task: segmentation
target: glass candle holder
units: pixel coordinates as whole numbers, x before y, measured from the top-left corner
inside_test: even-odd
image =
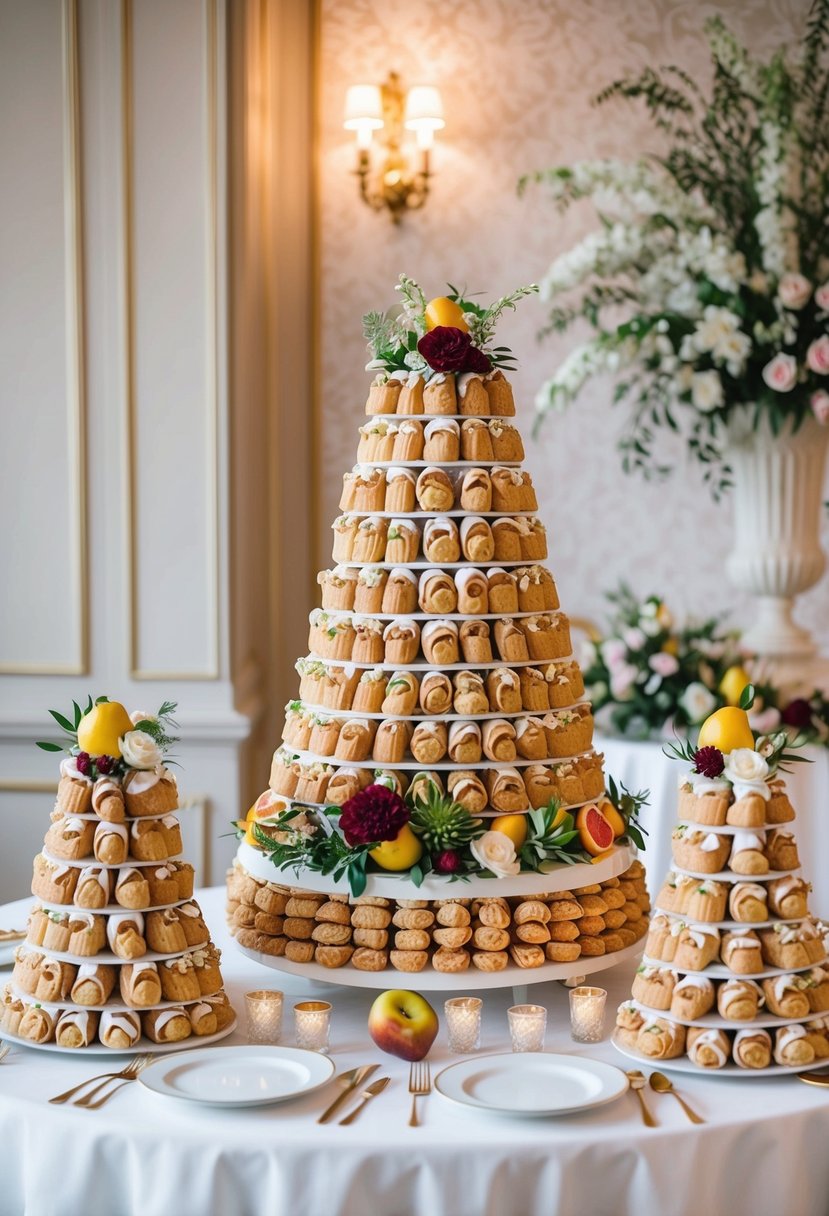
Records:
[[[255,1043],[278,1044],[281,1033],[283,1006],[283,993],[275,990],[259,990],[245,994],[247,1016],[247,1032],[249,1041]]]
[[[465,1054],[477,1051],[480,1046],[482,999],[473,997],[460,997],[447,1000],[444,1006],[448,1035],[449,1051],[459,1054]]]
[[[507,1011],[513,1052],[543,1052],[546,1029],[547,1010],[543,1006],[527,1004],[512,1007]]]
[[[329,1049],[330,1024],[332,1005],[324,1001],[310,1000],[294,1005],[296,1042],[298,1047],[327,1054]]]
[[[605,1006],[607,995],[606,991],[597,987],[583,986],[570,990],[570,1007],[571,1035],[574,1041],[589,1043],[599,1041],[603,1038]]]

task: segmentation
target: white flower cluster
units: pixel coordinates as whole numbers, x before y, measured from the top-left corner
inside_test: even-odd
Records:
[[[776,279],[781,278],[785,272],[794,270],[798,264],[798,255],[794,216],[791,210],[782,200],[789,186],[792,173],[786,139],[778,124],[768,119],[761,125],[762,149],[758,157],[758,170],[755,183],[760,207],[754,222],[763,256],[763,264],[766,271]]]

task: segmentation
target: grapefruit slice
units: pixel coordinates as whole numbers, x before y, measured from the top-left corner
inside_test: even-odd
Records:
[[[576,825],[583,848],[594,857],[612,846],[614,838],[613,826],[595,804],[588,804],[579,810],[576,820]]]

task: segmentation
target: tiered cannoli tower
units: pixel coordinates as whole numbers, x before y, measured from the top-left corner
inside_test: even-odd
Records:
[[[698,751],[686,753],[692,768],[681,777],[677,825],[672,836],[673,867],[658,894],[643,957],[632,986],[632,999],[618,1008],[615,1041],[624,1051],[665,1067],[682,1060],[705,1070],[724,1070],[747,1076],[766,1068],[803,1068],[829,1059],[829,972],[825,968],[827,927],[809,916],[809,886],[799,873],[800,861],[791,823],[796,816],[778,769],[786,736],[754,739],[744,710],[728,708],[713,715],[703,727]]]
[[[176,780],[162,760],[169,737],[171,704],[159,716],[129,715],[121,704],[104,701],[91,705],[84,716],[77,706],[74,723],[59,717],[71,738],[61,765],[56,803],[41,853],[34,858],[32,890],[38,901],[31,910],[26,940],[17,948],[11,982],[5,987],[0,1015],[0,1035],[34,1046],[157,1050],[159,1044],[194,1045],[231,1029],[235,1018],[223,988],[219,953],[193,897],[194,869],[183,857]],[[45,745],[49,750],[62,751],[62,745]]]
[[[511,385],[498,367],[455,373],[421,361],[418,369],[380,372],[369,389],[354,468],[344,475],[339,517],[333,522],[333,566],[318,574],[322,605],[310,614],[309,654],[298,661],[299,699],[290,703],[264,801],[265,813],[277,803],[345,807],[367,787],[383,783],[413,805],[437,791],[520,843],[528,810],[546,807],[554,797],[573,812],[604,795],[602,757],[592,747],[593,718],[547,559],[547,539],[519,433]],[[471,964],[485,972],[602,956],[632,945],[645,931],[648,903],[639,862],[620,893],[618,871],[609,878],[610,903],[597,877],[570,890],[526,902],[515,898],[481,912],[480,901],[463,900],[465,884],[449,884],[457,858],[452,847],[433,855],[432,876],[443,874],[450,911],[427,902],[411,882],[401,901],[380,897],[351,912],[322,895],[255,881],[238,865],[229,880],[230,922],[242,945],[297,962],[372,970],[464,972]],[[418,862],[422,842],[405,827],[393,850],[384,847],[380,866],[401,871]],[[457,308],[444,298],[441,305],[444,343],[462,344]],[[585,822],[581,837],[594,854],[612,844],[613,834],[597,847]],[[497,898],[499,881],[483,884]]]

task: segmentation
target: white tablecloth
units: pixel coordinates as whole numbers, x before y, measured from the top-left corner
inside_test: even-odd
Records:
[[[678,777],[683,771],[681,763],[664,755],[661,744],[656,742],[636,742],[599,737],[596,744],[605,757],[606,772],[625,784],[629,790],[650,789],[650,803],[641,816],[648,833],[643,861],[646,867],[649,889],[655,895],[672,863],[670,841],[676,823]],[[829,748],[809,747],[802,752],[812,763],[795,764],[785,778],[789,795],[798,816],[790,828],[796,833],[803,875],[813,886],[811,909],[817,915],[829,921]]]
[[[704,1127],[691,1126],[673,1097],[647,1095],[661,1127],[644,1129],[634,1094],[583,1116],[541,1121],[499,1118],[461,1109],[433,1094],[421,1103],[422,1128],[408,1128],[407,1065],[378,1052],[367,1037],[366,1018],[373,994],[361,989],[325,988],[333,1003],[332,1048],[338,1071],[378,1059],[393,1082],[352,1127],[318,1126],[315,1119],[336,1092],[329,1088],[291,1105],[221,1112],[163,1098],[130,1083],[99,1112],[48,1105],[47,1098],[102,1070],[99,1058],[69,1057],[16,1048],[0,1069],[0,1214],[15,1216],[339,1216],[627,1216],[825,1216],[829,1199],[829,1093],[790,1078],[741,1081],[681,1077],[682,1091],[708,1121]],[[313,990],[304,980],[268,972],[238,954],[223,931],[221,890],[198,893],[223,954],[228,990],[239,1008],[245,991],[264,985],[282,988],[289,999],[285,1041],[292,1042],[291,1002]],[[607,1041],[593,1048],[574,1046],[569,1039],[566,991],[555,983],[536,987],[534,997],[549,1007],[548,1049],[588,1054],[619,1064],[624,1062]],[[506,993],[485,995],[483,1051],[507,1051]],[[625,965],[605,977],[611,1009],[627,994],[632,968]],[[0,926],[21,922],[24,903],[0,907]],[[430,1057],[435,1072],[448,1061],[443,1029]],[[243,1025],[228,1042],[245,1042]]]

